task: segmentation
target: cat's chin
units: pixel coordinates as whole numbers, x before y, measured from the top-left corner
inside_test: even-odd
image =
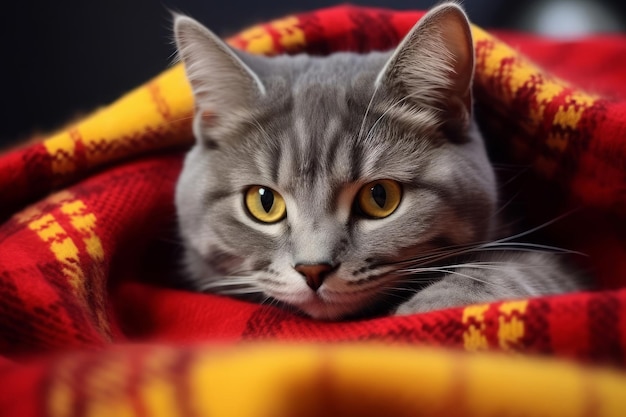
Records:
[[[307,316],[315,320],[330,321],[336,321],[345,319],[351,312],[346,310],[340,306],[319,301],[319,303],[309,303],[296,307]]]
[[[373,291],[343,292],[336,289],[326,289],[324,284],[317,293],[308,289],[302,289],[288,293],[284,292],[277,293],[268,288],[264,293],[284,308],[316,320],[327,321],[341,321],[367,319],[389,314],[390,310],[394,307],[392,300],[387,297],[382,297],[380,291]]]
[[[339,321],[357,319],[365,317],[363,310],[365,303],[349,303],[351,304],[330,301],[318,296],[312,296],[310,299],[292,306],[305,315],[315,320],[328,321]]]

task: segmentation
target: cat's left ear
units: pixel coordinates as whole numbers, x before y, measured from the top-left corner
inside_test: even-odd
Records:
[[[445,125],[451,123],[453,128],[467,128],[471,117],[472,107],[472,95],[471,90],[474,71],[474,50],[469,20],[461,7],[455,3],[446,3],[432,9],[418,22],[402,41],[377,78],[376,82],[384,84],[397,94],[399,99],[408,100],[410,104],[440,112]]]
[[[246,65],[233,50],[211,31],[195,20],[186,16],[175,15],[174,26],[174,34],[179,56],[184,65],[186,74],[192,88],[195,100],[196,110],[196,116],[194,122],[194,131],[197,137],[205,137],[208,131],[214,132],[221,127],[226,128],[249,111],[254,101],[265,94],[265,87],[255,72]]]

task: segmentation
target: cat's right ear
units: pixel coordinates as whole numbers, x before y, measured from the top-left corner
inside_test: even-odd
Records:
[[[443,127],[451,136],[462,140],[470,123],[472,111],[472,83],[474,72],[474,52],[471,27],[467,16],[457,2],[442,3],[430,10],[408,33],[397,48],[377,78],[376,83],[385,85],[398,96],[399,102],[437,111]]]
[[[226,127],[237,118],[245,115],[253,105],[254,101],[265,94],[265,87],[256,74],[217,36],[197,21],[189,17],[181,15],[174,15],[174,35],[179,57],[183,64],[194,95],[196,110],[196,116],[194,122],[194,132],[199,139],[207,129]]]

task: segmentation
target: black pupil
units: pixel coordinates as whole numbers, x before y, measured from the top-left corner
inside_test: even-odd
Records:
[[[386,192],[384,187],[380,184],[375,184],[371,189],[371,194],[373,199],[380,208],[384,208],[386,201]]]
[[[274,196],[272,191],[268,189],[262,188],[260,188],[259,191],[261,204],[266,213],[269,213],[273,205],[274,200]]]

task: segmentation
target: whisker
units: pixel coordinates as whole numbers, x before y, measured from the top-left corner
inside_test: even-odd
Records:
[[[544,253],[569,254],[587,256],[589,255],[576,251],[549,245],[537,244],[522,242],[510,242],[517,238],[526,236],[530,234],[557,222],[570,215],[578,209],[574,209],[549,221],[525,231],[514,235],[491,241],[481,241],[468,244],[453,245],[424,252],[418,256],[411,258],[393,262],[386,264],[391,266],[406,265],[423,266],[428,265],[451,258],[465,255],[470,253],[496,251],[515,251],[533,253]]]
[[[435,278],[429,277],[423,277],[412,275],[420,273],[419,271],[415,272],[410,272],[410,274],[407,272],[400,274],[403,278],[408,277],[403,282],[415,284],[413,283],[429,283],[438,281],[440,279],[439,277]],[[402,288],[398,287],[388,287],[396,290],[400,290],[415,291],[409,287]]]
[[[376,84],[373,92],[365,111],[361,124],[358,136],[357,137],[357,141],[360,141],[365,125],[370,109],[373,103],[375,97],[377,93],[380,84]]]
[[[515,200],[521,193],[521,191],[518,191],[505,203],[501,205],[500,206],[493,214],[492,217],[493,218],[501,214],[508,206],[512,204]]]
[[[464,250],[468,248],[472,248],[481,243],[485,243],[489,241],[475,243],[454,245],[448,246],[444,248],[436,248],[432,250],[423,252],[417,257],[399,261],[390,263],[390,265],[395,265],[405,263],[409,263],[417,261],[426,260],[430,258],[435,257],[442,255],[452,254],[453,256],[457,254],[456,250]]]
[[[513,182],[526,173],[530,170],[530,166],[525,166],[517,172],[505,181],[499,184],[498,183],[498,188],[503,188]],[[512,170],[514,169],[509,169]]]
[[[463,268],[496,271],[502,271],[504,266],[512,266],[511,262],[480,262],[476,263],[467,263],[447,265],[436,268],[444,268],[447,270],[450,268]],[[407,273],[416,273],[431,272],[433,268],[408,268],[397,271],[397,272],[402,274]],[[529,265],[519,264],[515,263],[515,268],[519,270],[522,269],[541,269],[546,267],[542,265]]]
[[[433,251],[432,254],[425,256],[421,256],[414,258],[397,262],[393,264],[420,263],[418,264],[426,265],[434,263],[438,261],[462,255],[471,252],[476,248],[475,243],[470,245],[458,245],[458,249],[453,250],[449,250]]]
[[[237,289],[221,291],[220,290],[219,294],[228,295],[238,295],[257,294],[262,292],[259,289],[255,288],[240,288],[242,289]]]
[[[384,289],[380,290],[380,294],[388,298],[392,298],[404,301],[407,299],[407,295],[402,295],[397,293],[403,292],[407,293],[412,294],[416,293],[416,290],[412,288],[397,288],[393,287],[395,288],[390,288],[387,290]]]
[[[452,270],[446,269],[447,267],[440,268],[436,267],[430,268],[425,268],[421,271],[413,271],[416,272],[437,272],[450,274],[459,276],[467,278],[474,281],[482,283],[486,285],[491,285],[496,287],[505,288],[505,286],[492,282],[486,281],[470,275],[456,271]]]
[[[516,171],[522,169],[530,169],[530,165],[526,164],[517,164],[511,163],[497,162],[493,162],[492,165],[496,170],[503,170]]]
[[[568,254],[584,256],[589,256],[588,254],[581,252],[577,251],[549,245],[529,243],[525,242],[504,242],[503,244],[495,242],[487,243],[488,244],[481,245],[481,248],[497,248],[501,245],[507,248],[511,248],[516,249],[523,250],[526,248],[532,248],[537,249],[538,252],[547,252]]]
[[[469,253],[479,253],[501,251],[510,251],[534,253],[544,253],[549,252],[557,254],[569,254],[589,256],[583,253],[547,245],[534,244],[519,242],[492,242],[453,251],[443,252],[429,256],[416,258],[398,262],[403,264],[412,263],[419,265],[427,265],[450,258],[465,255]]]
[[[227,287],[232,287],[244,285],[251,285],[255,283],[255,281],[254,280],[246,281],[230,280],[226,280],[224,281],[213,281],[208,283],[203,286],[204,289],[209,289]]]
[[[503,236],[509,233],[504,233],[511,230],[515,230],[519,229],[519,226],[523,220],[521,219],[512,219],[506,222],[498,222],[494,231],[495,236]],[[483,242],[477,242],[480,243],[488,243],[488,241]]]
[[[373,131],[380,121],[383,120],[386,115],[395,108],[411,98],[417,97],[421,94],[416,92],[416,93],[406,95],[389,106],[386,109],[377,119],[370,128],[367,133],[364,140],[366,143],[370,138]],[[433,111],[431,109],[425,111]]]
[[[254,117],[252,121],[246,121],[250,124],[258,128],[260,132],[264,137],[267,142],[268,143],[272,143],[272,139],[260,122],[255,118]]]
[[[192,121],[194,118],[193,114],[188,116],[179,117],[177,118],[168,120],[167,122],[168,124],[172,124],[181,122],[186,121]]]
[[[365,137],[364,141],[367,142],[370,137],[370,136],[375,128],[382,119],[392,110],[405,101],[412,97],[418,95],[415,93],[413,94],[407,95],[394,103],[387,108],[377,119],[370,128],[365,136]]]
[[[263,300],[261,302],[262,305],[270,306],[271,307],[279,307],[279,304],[277,300],[270,296],[265,296]]]
[[[517,234],[494,241],[493,243],[506,242],[522,237],[526,236],[549,226],[569,216],[579,210],[577,207],[551,220],[532,228],[528,230]]]
[[[225,288],[241,286],[247,286],[251,287],[257,285],[257,282],[255,278],[251,276],[238,276],[230,275],[232,276],[218,277],[213,277],[207,282],[203,283],[199,290],[204,291],[220,291],[220,289]]]

